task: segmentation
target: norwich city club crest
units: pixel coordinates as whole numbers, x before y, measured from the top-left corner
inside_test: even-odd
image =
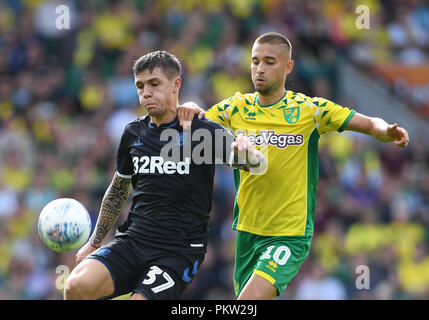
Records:
[[[284,109],[283,110],[285,120],[290,124],[294,124],[298,121],[300,114],[300,107],[298,106],[296,107]]]

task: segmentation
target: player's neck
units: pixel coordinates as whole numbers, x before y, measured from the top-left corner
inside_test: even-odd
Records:
[[[177,114],[177,109],[175,108],[176,109],[171,109],[167,110],[162,114],[156,117],[151,116],[151,123],[152,123],[159,127],[162,124],[169,123],[173,121],[176,118]]]
[[[274,104],[280,100],[284,95],[286,91],[284,88],[281,89],[269,95],[263,95],[260,93],[259,93],[257,98],[260,105],[263,106],[268,106]]]

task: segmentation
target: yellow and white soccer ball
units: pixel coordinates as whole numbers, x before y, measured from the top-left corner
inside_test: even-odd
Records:
[[[57,252],[71,251],[76,250],[83,246],[87,241],[90,235],[91,229],[91,221],[87,210],[79,201],[69,198],[61,198],[49,202],[41,211],[38,222],[38,232],[43,243],[50,249]]]

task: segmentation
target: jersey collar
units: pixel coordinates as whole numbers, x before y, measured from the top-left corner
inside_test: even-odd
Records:
[[[275,103],[267,105],[262,105],[260,104],[258,99],[259,93],[258,91],[256,95],[255,101],[257,105],[263,108],[266,108],[271,107],[277,104],[285,98],[287,94],[287,91],[285,91],[284,95],[277,101]]]
[[[151,122],[150,117],[149,118],[149,125],[148,123],[149,128],[155,128],[164,129],[174,127],[177,123],[178,125],[178,120],[177,115],[174,120],[168,123],[163,123],[158,126],[155,124]]]

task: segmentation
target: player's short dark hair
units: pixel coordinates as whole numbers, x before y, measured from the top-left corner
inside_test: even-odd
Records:
[[[151,73],[156,67],[160,67],[163,72],[170,80],[174,77],[181,76],[181,66],[180,62],[176,56],[166,51],[156,51],[145,54],[138,59],[134,62],[133,70],[134,76],[148,69]]]
[[[286,46],[286,50],[288,51],[289,60],[291,58],[292,54],[292,47],[291,43],[288,38],[287,38],[281,34],[274,32],[270,32],[262,35],[258,37],[255,41],[256,44],[257,42],[261,44],[267,43],[275,45],[282,45]]]

